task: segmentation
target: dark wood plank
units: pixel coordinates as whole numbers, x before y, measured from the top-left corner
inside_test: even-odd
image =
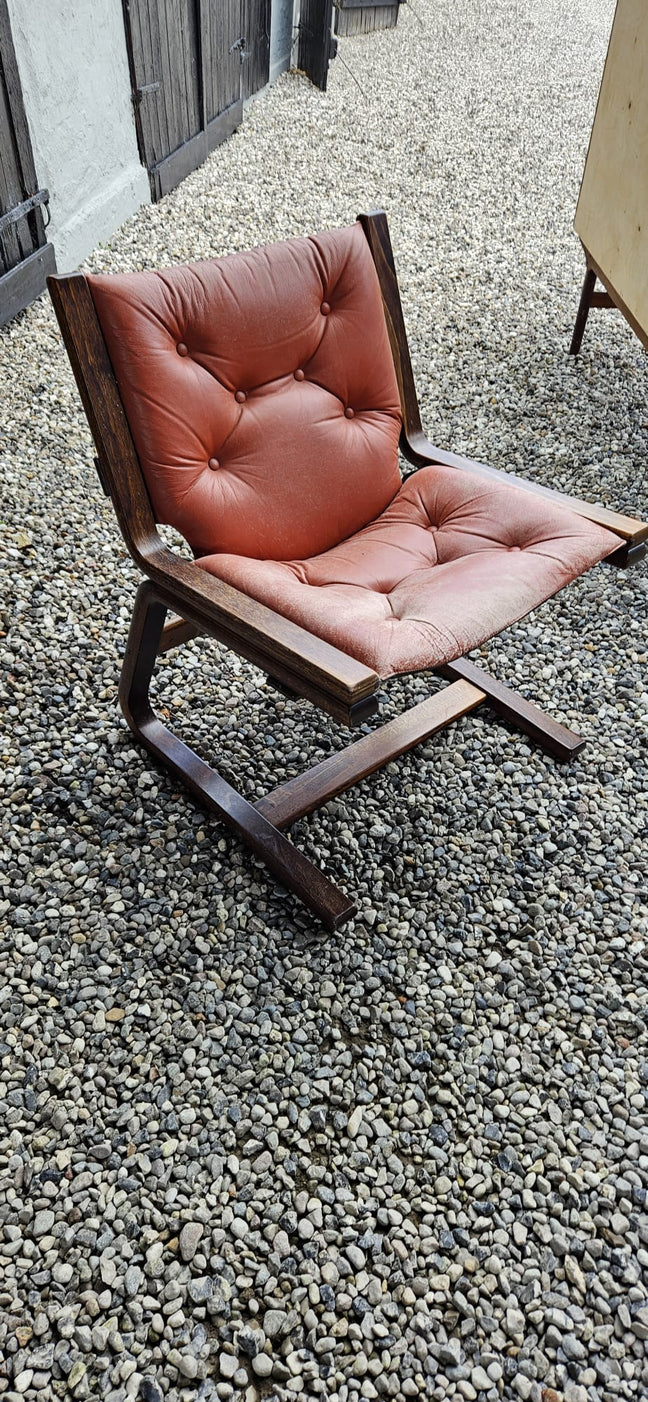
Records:
[[[399,3],[376,5],[365,0],[336,0],[335,31],[340,37],[351,37],[374,32],[381,29],[394,28],[398,22]]]
[[[140,742],[164,764],[202,804],[235,832],[284,886],[293,892],[318,918],[327,929],[334,931],[356,914],[355,904],[319,869],[284,837],[281,832],[249,803],[215,771],[157,720],[153,718],[140,724],[135,731]]]
[[[147,113],[141,109],[141,103],[137,91],[140,84],[141,62],[140,56],[141,40],[137,7],[137,0],[122,0],[122,6],[131,89],[131,99],[134,116],[140,159],[143,165],[148,165],[149,138]]]
[[[246,0],[245,9],[245,27],[248,55],[244,63],[242,76],[243,84],[242,94],[244,98],[249,97],[264,87],[269,82],[270,47],[271,0]]]
[[[301,0],[299,23],[298,56],[298,68],[303,70],[315,85],[323,91],[326,91],[329,62],[331,53],[332,11],[333,0]]]
[[[185,140],[190,138],[203,129],[201,93],[201,68],[199,58],[199,35],[197,0],[175,0],[178,50],[182,57],[182,65],[180,76],[186,113],[185,122],[186,135]]]
[[[137,133],[141,160],[148,169],[169,152],[169,139],[162,90],[162,75],[156,0],[122,0]]]
[[[166,623],[162,631],[158,648],[158,654],[161,655],[201,635],[198,628],[180,617],[176,617],[171,621]]]
[[[160,86],[147,100],[151,114],[157,114],[159,138],[157,159],[164,159],[175,146],[175,132],[169,112],[168,84],[169,78],[164,66],[164,47],[165,37],[163,20],[160,14],[161,0],[140,0],[141,8],[140,12],[142,31],[150,58],[151,82],[159,82]]]
[[[26,198],[35,193],[38,187],[31,141],[24,105],[21,82],[13,42],[7,0],[0,0],[0,55],[1,81],[4,86],[11,115],[12,137],[18,160],[22,198]],[[38,207],[29,218],[32,236],[28,253],[46,242],[42,210]]]
[[[256,808],[278,828],[286,827],[335,796],[483,703],[486,692],[461,679],[376,730],[281,786],[257,802]]]
[[[242,99],[243,79],[239,45],[247,39],[244,9],[244,0],[210,0],[209,11],[210,40],[212,57],[209,117],[210,121]]]
[[[205,132],[200,132],[176,150],[164,160],[151,168],[150,174],[155,190],[155,198],[160,199],[172,190],[189,174],[204,162],[213,149],[234,132],[241,123],[243,116],[243,102],[237,102],[210,122]]]
[[[200,129],[205,130],[209,121],[209,101],[211,52],[209,14],[209,0],[197,0],[197,23],[196,32],[197,54],[197,66],[199,85]]]
[[[354,903],[225,780],[161,723],[152,710],[149,694],[149,686],[159,647],[166,609],[160,603],[151,584],[146,582],[139,587],[120,680],[120,702],[129,726],[140,742],[209,810],[230,827],[286,887],[297,895],[329,930],[335,930],[355,914]]]
[[[223,643],[282,683],[290,693],[307,699],[345,725],[354,726],[375,710],[374,700],[381,680],[368,668],[277,614],[211,576],[168,551],[169,558],[161,564],[155,557],[149,558],[146,573],[156,581],[159,595],[171,610],[176,610],[200,631]]]
[[[417,432],[422,433],[422,425],[400,295],[387,219],[384,211],[376,210],[358,216],[371,250],[380,283],[387,327],[400,394],[403,419],[403,429],[401,447],[406,448],[409,436]]]
[[[38,188],[31,142],[24,106],[22,90],[11,31],[9,14],[6,0],[0,0],[0,215],[8,213],[35,194]],[[46,243],[43,209],[38,206],[3,230],[0,240],[0,273],[6,273]]]
[[[47,277],[55,271],[55,253],[52,245],[45,244],[0,277],[0,326],[4,325],[25,308],[45,290]]]
[[[481,689],[490,708],[535,740],[546,750],[561,761],[568,761],[585,747],[586,741],[580,736],[554,720],[510,688],[491,677],[476,664],[464,657],[439,669],[440,674],[452,679],[460,678]]]
[[[231,135],[242,120],[241,87],[241,63],[236,43],[245,38],[244,14],[248,0],[123,0],[123,6],[140,152],[149,172],[153,200],[159,200],[205,160],[214,147]],[[260,29],[256,34],[262,55],[266,38],[262,22],[269,14],[269,0],[251,0]]]
[[[18,171],[17,156],[11,140],[11,116],[7,107],[3,108],[4,95],[0,80],[0,213],[5,213],[22,202],[22,191]],[[18,227],[14,223],[0,233],[0,272],[7,272],[16,266],[31,249],[24,247],[19,237]]]
[[[175,0],[149,0],[150,7],[155,3],[158,18],[162,89],[161,99],[164,105],[168,132],[168,153],[170,154],[185,143],[191,133],[186,130],[186,122],[182,118],[177,65],[178,55],[174,43],[175,34],[173,22],[174,17],[172,7]]]

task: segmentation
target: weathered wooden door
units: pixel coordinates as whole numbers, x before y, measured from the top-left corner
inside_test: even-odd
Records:
[[[44,290],[46,276],[55,270],[54,249],[46,240],[43,210],[48,200],[48,191],[38,188],[31,143],[26,119],[6,0],[0,0],[0,327],[25,307]]]
[[[243,99],[269,80],[270,0],[123,0],[136,122],[141,157],[149,172],[153,200],[159,199],[206,159],[207,155],[239,125],[242,119]]]
[[[332,32],[333,0],[301,0],[299,23],[298,65],[319,89],[326,91],[329,62],[335,50]]]

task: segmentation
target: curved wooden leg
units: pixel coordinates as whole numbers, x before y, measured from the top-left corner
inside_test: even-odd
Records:
[[[355,905],[262,814],[162,724],[152,709],[149,688],[163,631],[167,609],[157,598],[154,587],[146,580],[138,590],[120,681],[119,693],[121,706],[130,728],[141,743],[194,794],[198,800],[231,828],[261,859],[271,872],[311,910],[329,930],[335,930],[355,914]]]

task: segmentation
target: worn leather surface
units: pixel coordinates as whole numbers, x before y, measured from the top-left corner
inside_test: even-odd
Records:
[[[312,558],[282,562],[256,560],[229,554],[213,554],[199,561],[199,565],[368,665],[384,678],[394,673],[437,666],[463,655],[521,617],[620,545],[617,536],[538,495],[454,468],[431,466],[414,472],[378,519],[335,547]]]
[[[293,240],[220,259],[153,272],[88,277],[157,519],[178,528],[198,556],[217,551],[276,560],[317,554],[358,530],[379,514],[400,489],[397,450],[401,422],[399,397],[375,267],[360,224],[310,238]]]

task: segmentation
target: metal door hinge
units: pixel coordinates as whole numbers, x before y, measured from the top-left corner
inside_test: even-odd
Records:
[[[245,36],[240,36],[229,49],[230,54],[237,52],[239,53],[241,64],[248,57],[250,52],[247,47],[247,41]]]
[[[152,83],[146,84],[136,88],[133,94],[133,101],[137,103],[141,102],[143,98],[151,93],[156,92],[161,89],[161,81],[157,81]]]
[[[33,212],[37,207],[42,206],[49,207],[49,190],[41,189],[32,196],[0,216],[0,234],[6,228]],[[46,227],[49,222],[49,212]]]

